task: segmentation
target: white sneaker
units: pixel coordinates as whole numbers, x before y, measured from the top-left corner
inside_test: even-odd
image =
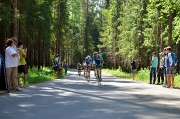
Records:
[[[173,89],[172,85],[170,88]]]

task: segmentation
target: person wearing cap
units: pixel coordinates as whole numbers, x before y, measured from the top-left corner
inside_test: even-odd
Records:
[[[156,52],[154,52],[152,53],[151,67],[150,67],[150,82],[149,82],[151,85],[152,83],[155,84],[155,81],[156,81],[156,69],[157,69],[157,65],[158,65],[158,57],[156,56]],[[152,79],[153,79],[153,80]],[[152,82],[153,81],[153,82]]]
[[[167,48],[167,54],[168,58],[167,63],[167,87],[170,88],[174,88],[174,70],[173,61],[171,53],[172,53],[171,48],[169,45]]]
[[[160,59],[159,63],[160,61],[159,65],[158,76],[157,74],[158,78],[158,82],[157,85],[163,84],[164,82],[164,59],[162,51],[161,53],[159,53]],[[160,77],[161,79],[161,84],[160,81]]]
[[[23,86],[21,87],[28,87],[28,85],[26,84],[28,72],[28,70],[25,58],[27,57],[27,48],[23,49],[23,42],[18,42],[18,48],[20,51],[20,56],[19,54],[20,58],[20,62],[18,68],[18,84],[20,87],[20,74],[23,73],[24,75],[23,82]]]
[[[14,44],[13,47],[15,51],[19,51],[18,47],[17,49],[18,39],[15,37],[10,38],[12,39]],[[16,57],[17,67],[17,70],[20,62],[20,58],[19,53]],[[12,84],[12,79],[10,82],[10,87]],[[18,77],[18,71],[17,73],[17,77]],[[18,80],[19,79],[17,79],[17,80]]]

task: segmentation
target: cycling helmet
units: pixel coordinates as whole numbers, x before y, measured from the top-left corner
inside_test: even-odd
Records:
[[[87,57],[89,60],[91,58],[89,54]]]

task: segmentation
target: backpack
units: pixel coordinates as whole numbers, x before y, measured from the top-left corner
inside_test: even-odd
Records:
[[[177,57],[174,52],[171,52],[171,56],[173,61],[172,64],[172,66],[176,66],[178,61]]]

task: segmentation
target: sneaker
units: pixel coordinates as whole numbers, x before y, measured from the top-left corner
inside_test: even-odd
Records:
[[[173,89],[173,86],[169,87],[172,89]]]
[[[13,91],[23,91],[19,89],[19,88],[17,89]]]
[[[25,85],[22,87],[26,88],[30,86],[29,85]]]
[[[163,87],[167,87],[167,85],[162,85]]]
[[[160,85],[160,83],[155,84],[158,85]]]

